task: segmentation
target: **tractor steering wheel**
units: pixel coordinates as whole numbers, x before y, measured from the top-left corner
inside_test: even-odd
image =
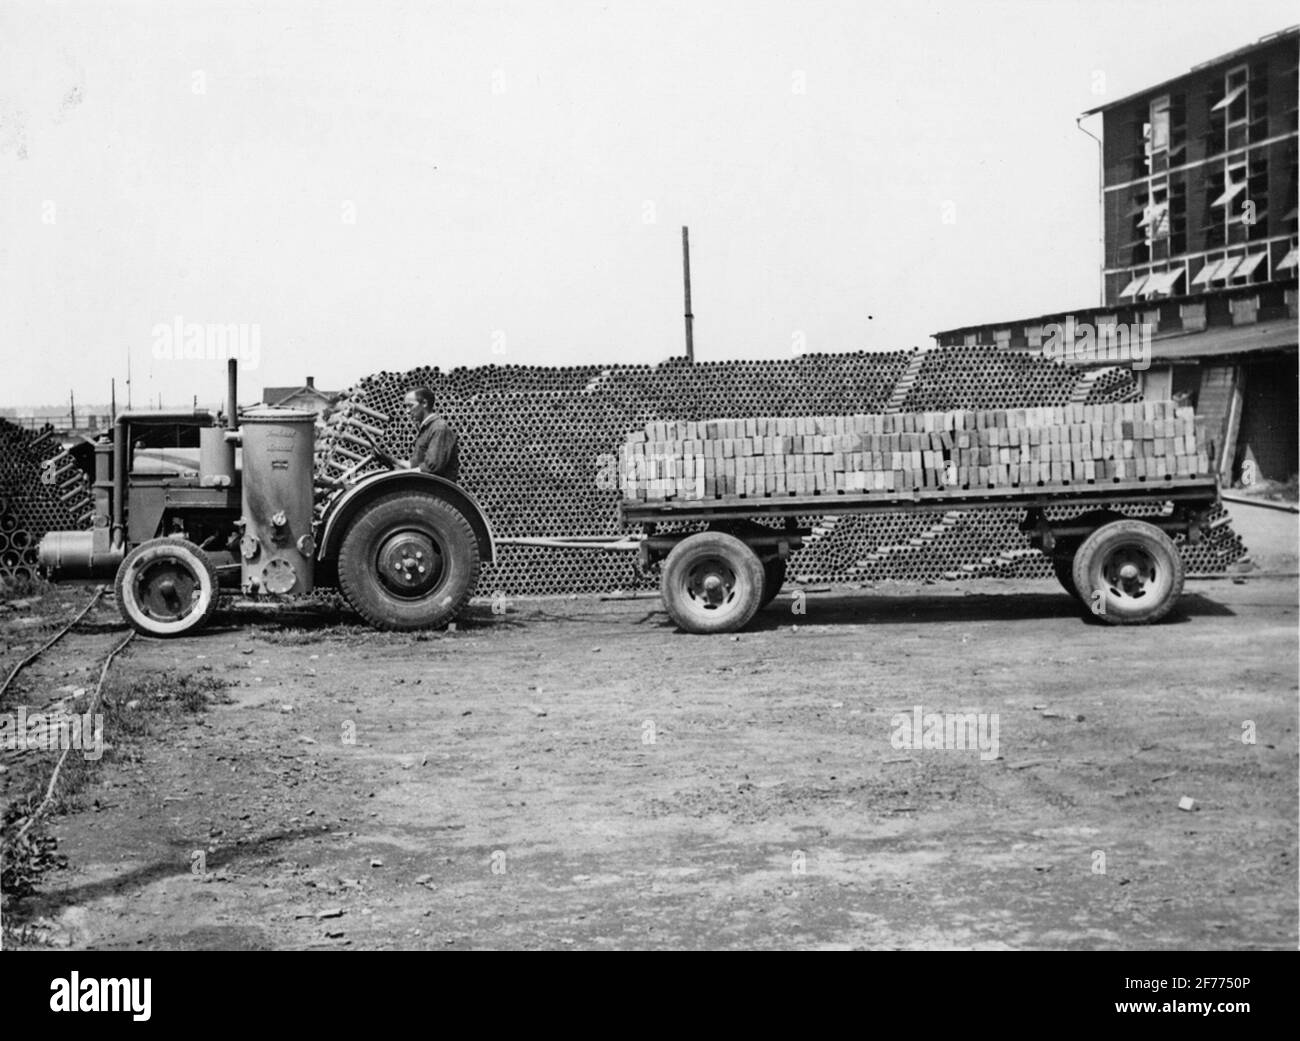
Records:
[[[371,448],[372,454],[377,461],[391,469],[396,469],[400,468],[398,463],[395,459],[382,449],[371,439],[367,439]]]

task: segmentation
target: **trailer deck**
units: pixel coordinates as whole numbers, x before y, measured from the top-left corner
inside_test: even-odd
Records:
[[[1020,529],[1050,560],[1063,587],[1105,621],[1114,624],[1140,624],[1157,621],[1169,611],[1182,590],[1184,565],[1171,536],[1182,534],[1191,542],[1198,541],[1219,498],[1217,479],[1207,476],[1028,486],[923,488],[901,493],[885,491],[690,498],[621,502],[621,521],[646,527],[638,548],[643,567],[664,561],[661,588],[669,613],[685,631],[704,634],[735,631],[781,590],[789,555],[799,549],[812,530],[799,526],[799,517],[1008,508],[1025,510]],[[1129,517],[1125,508],[1153,503],[1170,507],[1155,516]],[[660,524],[707,523],[708,531],[659,530]],[[1066,519],[1047,516],[1051,507],[1077,507],[1084,512]],[[760,522],[785,519],[781,528]]]
[[[623,501],[619,509],[625,523],[805,515],[833,515],[875,511],[886,512],[951,509],[955,506],[1018,506],[1035,509],[1061,505],[1106,505],[1119,501],[1130,503],[1149,501],[1214,504],[1218,498],[1218,480],[1209,476],[1201,478],[1174,478],[1055,486],[923,489],[907,492],[845,492],[804,495],[733,496],[724,498]]]

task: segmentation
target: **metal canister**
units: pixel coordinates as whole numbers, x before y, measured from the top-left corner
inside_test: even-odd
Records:
[[[204,487],[230,487],[235,481],[235,446],[226,437],[227,431],[221,427],[208,427],[199,429],[200,441],[200,460],[199,465],[200,485]]]
[[[306,593],[313,588],[314,541],[312,536],[313,490],[314,413],[294,409],[264,408],[246,411],[240,414],[240,435],[242,442],[242,498],[241,585],[245,593],[264,594]]]

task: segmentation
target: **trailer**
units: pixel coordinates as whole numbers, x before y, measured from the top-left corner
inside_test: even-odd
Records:
[[[730,633],[743,627],[783,588],[789,556],[803,545],[812,529],[800,526],[799,517],[1011,508],[1024,510],[1019,529],[1048,557],[1061,584],[1090,614],[1111,625],[1150,624],[1166,616],[1182,593],[1185,566],[1172,536],[1182,533],[1191,544],[1199,541],[1219,500],[1217,479],[1207,476],[1039,487],[939,488],[896,493],[870,492],[621,502],[620,515],[624,524],[645,526],[639,550],[642,567],[661,566],[661,592],[667,612],[684,631],[697,634]],[[1154,503],[1165,504],[1158,516],[1134,517],[1125,512]],[[1049,519],[1050,507],[1073,507],[1083,511],[1068,519]],[[700,532],[674,529],[701,524],[708,526]]]

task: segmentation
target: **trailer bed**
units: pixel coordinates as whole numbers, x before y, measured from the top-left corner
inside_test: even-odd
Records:
[[[932,511],[962,508],[1012,506],[1031,509],[1062,505],[1099,506],[1121,502],[1171,501],[1188,506],[1211,506],[1218,501],[1218,482],[1213,476],[1202,477],[1120,481],[1116,482],[1022,487],[920,489],[909,492],[848,492],[795,495],[637,501],[624,500],[619,507],[622,518],[626,523],[640,523],[845,514],[879,512]]]

